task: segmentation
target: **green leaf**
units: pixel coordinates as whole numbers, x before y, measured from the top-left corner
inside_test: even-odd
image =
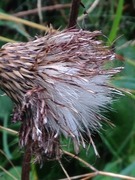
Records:
[[[1,178],[0,179],[3,180],[13,180],[11,179],[15,180],[18,180],[22,178],[20,177],[21,171],[21,167],[14,167],[8,170],[7,170],[0,166],[0,169],[4,171],[1,173],[0,174],[1,174]]]
[[[21,24],[8,21],[0,21],[0,26],[6,26],[10,28],[10,29],[14,29],[15,30],[28,39],[29,37],[30,39],[30,36],[26,31],[23,25]]]

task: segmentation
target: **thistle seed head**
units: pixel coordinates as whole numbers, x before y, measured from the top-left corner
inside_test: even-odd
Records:
[[[91,136],[94,131],[98,131],[101,126],[103,117],[100,111],[112,102],[112,94],[116,92],[115,90],[108,85],[109,78],[120,71],[120,69],[113,69],[109,70],[103,69],[103,65],[107,61],[114,59],[115,55],[109,48],[103,45],[102,41],[98,40],[98,37],[103,35],[100,31],[91,32],[77,29],[69,29],[59,32],[51,33],[45,36],[26,43],[9,43],[3,46],[0,50],[0,86],[15,103],[13,121],[21,121],[20,138],[20,146],[24,147],[31,141],[30,145],[32,154],[33,154],[38,162],[44,157],[48,159],[59,158],[62,153],[62,148],[60,142],[60,137],[63,136],[72,140],[75,152],[79,153],[80,146],[87,147],[87,143],[93,143]],[[87,134],[89,140],[84,138]]]

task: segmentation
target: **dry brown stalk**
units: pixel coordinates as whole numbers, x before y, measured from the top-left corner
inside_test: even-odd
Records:
[[[69,4],[58,4],[49,6],[41,7],[41,11],[49,11],[58,10],[68,8],[72,7],[71,6],[70,2]],[[21,11],[17,13],[12,14],[17,17],[21,17],[30,15],[35,14],[39,13],[38,12],[38,8],[34,8],[36,9],[33,9],[25,11]]]

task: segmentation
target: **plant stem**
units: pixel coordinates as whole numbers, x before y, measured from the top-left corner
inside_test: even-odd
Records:
[[[72,0],[72,4],[70,12],[70,16],[68,26],[68,28],[74,27],[75,29],[77,20],[79,9],[79,8],[81,0]]]
[[[28,144],[27,144],[23,159],[22,170],[21,180],[29,180],[30,172],[30,168],[31,156],[30,143],[31,143],[30,140]]]

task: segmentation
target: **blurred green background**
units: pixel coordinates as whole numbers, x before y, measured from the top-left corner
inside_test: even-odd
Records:
[[[95,30],[101,30],[105,34],[104,41],[113,47],[115,52],[121,56],[124,61],[115,61],[113,65],[116,66],[122,65],[126,68],[116,77],[112,79],[111,83],[115,86],[123,91],[124,95],[119,98],[118,100],[113,103],[110,111],[106,112],[106,115],[115,126],[116,127],[105,126],[99,135],[97,133],[94,137],[94,140],[101,158],[95,157],[92,147],[88,153],[82,149],[79,155],[81,158],[100,170],[126,175],[135,176],[135,0],[101,0],[103,1],[95,0],[81,0],[85,7],[80,7],[78,25],[78,27],[92,31]],[[16,0],[0,0],[0,12],[15,16],[41,25],[45,27],[52,25],[56,29],[63,29],[67,26],[69,15],[69,6],[70,0]],[[0,179],[5,180],[16,179],[20,179],[20,175],[22,163],[22,158],[23,152],[19,149],[17,136],[7,131],[0,130]],[[45,35],[45,31],[43,31],[35,25],[35,29],[28,22],[28,25],[22,24],[20,20],[18,23],[15,19],[13,22],[10,15],[5,21],[0,13],[0,47],[9,41],[26,41],[35,36]],[[31,180],[55,180],[66,177],[65,176],[57,160],[52,162],[45,162],[41,169],[39,165],[31,164]],[[10,118],[12,111],[13,105],[10,99],[0,90],[0,125],[18,131],[19,129],[19,124],[15,124],[11,123]],[[65,155],[61,161],[70,176],[73,176],[92,172],[78,161]],[[36,11],[29,11],[36,8],[40,2],[42,7],[50,6],[53,5],[55,9],[42,11],[39,7]],[[119,178],[114,178],[107,176],[98,176],[92,178],[95,180],[116,180]],[[55,5],[59,5],[69,4],[67,6],[57,10]],[[81,17],[84,15],[85,10],[90,13],[84,18]],[[70,148],[66,151],[74,152]],[[26,11],[24,13],[17,14],[22,11]]]

